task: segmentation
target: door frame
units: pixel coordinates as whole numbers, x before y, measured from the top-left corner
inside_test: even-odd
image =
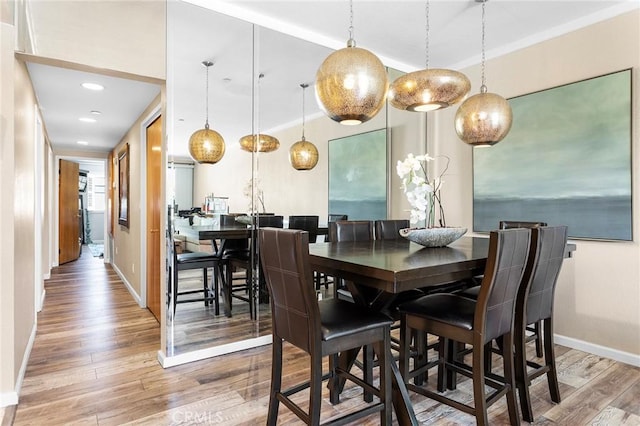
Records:
[[[52,229],[53,227],[53,267],[59,266],[59,190],[60,178],[59,174],[60,170],[60,160],[65,160],[77,162],[89,161],[101,163],[104,171],[105,181],[108,177],[107,162],[107,158],[85,156],[79,155],[56,155],[54,162],[54,170],[55,182],[52,195],[54,203]],[[108,236],[107,222],[105,209],[104,232],[104,263],[110,263],[110,242]],[[105,190],[105,205],[107,205],[107,194]]]
[[[146,263],[147,249],[146,245],[147,239],[147,208],[146,204],[147,188],[147,180],[146,176],[147,170],[147,137],[146,133],[147,129],[156,119],[162,115],[162,105],[158,104],[141,122],[140,127],[140,142],[141,140],[140,154],[140,241],[145,242],[140,247],[140,257],[139,261],[140,275],[140,298],[139,305],[143,308],[147,308],[147,261]],[[164,276],[161,270],[160,283],[161,308],[164,307],[166,287],[163,282]],[[165,174],[161,172],[161,194],[166,193],[164,182]],[[160,256],[161,266],[164,262],[165,254],[161,246]],[[161,136],[163,143],[165,139],[165,119],[163,119],[163,128]],[[165,309],[161,309],[161,327],[163,326],[165,315]],[[163,148],[162,153],[161,162],[166,164],[166,159]],[[164,223],[163,210],[161,208],[161,219],[160,224]]]

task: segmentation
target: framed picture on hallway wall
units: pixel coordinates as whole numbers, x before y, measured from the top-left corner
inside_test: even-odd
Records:
[[[119,173],[118,184],[118,223],[123,226],[129,228],[129,210],[128,206],[129,202],[129,145],[127,142],[118,155],[118,169]]]
[[[347,215],[349,220],[374,220],[387,218],[388,157],[387,146],[387,128],[341,138],[329,140],[329,191],[328,210],[329,214],[336,214]]]
[[[632,142],[631,138],[632,102],[632,72],[627,69],[508,99],[513,112],[512,128],[504,140],[489,148],[473,148],[473,230],[477,232],[491,231],[497,227],[500,220],[545,222],[551,225],[567,225],[569,236],[573,238],[632,241]]]

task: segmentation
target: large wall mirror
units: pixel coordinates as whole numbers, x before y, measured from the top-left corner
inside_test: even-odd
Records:
[[[251,212],[270,213],[282,217],[286,227],[289,215],[318,215],[320,224],[326,226],[329,212],[328,207],[328,141],[378,129],[390,128],[388,180],[388,215],[392,218],[406,217],[403,200],[395,174],[395,162],[409,152],[424,152],[425,115],[390,110],[386,107],[371,121],[356,127],[343,126],[330,120],[318,109],[313,86],[317,69],[331,52],[329,48],[184,2],[169,2],[167,12],[167,118],[168,151],[167,202],[171,231],[167,240],[167,256],[173,256],[173,250],[210,251],[213,243],[197,238],[199,227],[216,226],[221,220],[220,213],[246,214]],[[174,304],[170,293],[165,315],[167,366],[191,361],[270,342],[270,309],[267,297],[260,297],[252,310],[245,301],[233,298],[230,315],[224,315],[224,297],[220,297],[220,313],[215,315],[215,305],[205,306],[203,301]],[[192,133],[203,127],[207,116],[206,87],[208,83],[208,125],[223,136],[226,146],[224,157],[217,164],[194,164],[188,153],[188,141]],[[319,161],[314,169],[306,171],[297,171],[289,164],[289,147],[302,137],[303,94],[302,83],[310,85],[305,92],[305,137],[319,148]],[[267,134],[279,140],[279,148],[271,152],[249,152],[240,149],[239,138],[252,134]],[[202,287],[202,269],[179,271],[178,289],[197,290]],[[190,166],[193,173],[192,188],[178,182],[179,169]],[[255,253],[249,255],[253,265],[254,288],[258,291],[263,287]],[[177,205],[176,199],[190,199],[179,194],[184,191],[191,191],[192,206]],[[173,288],[172,275],[167,273],[167,289]],[[197,209],[210,211],[208,215],[191,214]],[[214,62],[208,69],[208,80],[203,61]],[[390,69],[390,80],[400,74]],[[235,275],[242,276],[242,268],[238,265]]]

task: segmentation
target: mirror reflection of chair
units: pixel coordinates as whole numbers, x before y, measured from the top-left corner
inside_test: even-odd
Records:
[[[221,258],[214,253],[197,252],[183,253],[177,254],[174,249],[173,286],[172,290],[173,306],[173,310],[174,316],[176,311],[176,305],[180,303],[187,303],[199,301],[204,301],[204,306],[209,306],[210,303],[214,303],[215,315],[219,315],[219,277],[221,273]],[[201,269],[203,272],[203,289],[198,289],[180,290],[180,282],[179,271]],[[213,288],[209,288],[208,277],[208,269],[212,268],[212,273]],[[197,294],[202,292],[202,297],[198,298],[188,297],[181,297],[191,294]]]
[[[402,237],[398,234],[400,229],[409,228],[410,224],[409,220],[405,219],[396,219],[394,220],[376,220],[374,223],[375,233],[375,237],[377,240],[388,239],[397,239]]]
[[[258,303],[267,301],[268,297],[266,289],[263,283],[262,274],[260,274],[260,282],[257,295],[251,283],[253,279],[253,269],[251,265],[251,254],[248,248],[248,250],[226,253],[222,256],[226,263],[225,298],[228,308],[227,316],[231,316],[231,313],[234,299],[240,300],[248,303],[249,307],[249,311],[251,319],[257,318],[256,308]],[[270,227],[283,228],[283,216],[271,214],[261,214],[256,217],[256,223],[259,228]],[[239,268],[245,271],[244,276],[238,277],[234,277],[234,271]],[[255,240],[252,244],[256,250],[257,248]]]
[[[288,228],[291,229],[306,230],[309,234],[309,243],[315,243],[317,238],[318,231],[319,217],[317,216],[290,215],[288,219]]]
[[[516,402],[514,363],[513,357],[504,357],[504,377],[485,371],[485,345],[497,338],[503,338],[505,347],[512,348],[514,343],[513,330],[516,299],[528,258],[531,230],[523,228],[491,232],[488,257],[484,275],[477,301],[454,294],[433,294],[399,306],[401,317],[401,340],[400,371],[408,389],[475,416],[478,425],[488,425],[487,407],[506,395],[510,424],[521,424]],[[438,364],[439,370],[451,370],[471,378],[473,382],[473,407],[427,388],[410,383],[410,379],[424,373],[430,363],[414,365],[412,370],[409,365],[410,351],[410,333],[414,330],[440,336]],[[455,358],[449,355],[452,341],[472,345],[472,367]],[[438,390],[443,391],[444,387],[440,380],[445,374],[439,374]],[[487,398],[485,385],[495,389]]]
[[[377,396],[378,400],[343,417],[331,419],[336,424],[345,424],[376,412],[380,412],[380,425],[391,425],[392,418],[391,381],[389,333],[390,319],[385,315],[336,299],[317,300],[312,284],[312,273],[309,262],[309,248],[308,233],[298,230],[260,229],[260,255],[268,288],[274,301],[271,305],[273,342],[272,347],[272,375],[267,425],[277,424],[278,409],[280,401],[307,425],[320,425],[323,379],[334,379],[329,382],[329,398],[332,404],[340,402],[337,387],[339,377],[350,380]],[[380,361],[380,384],[378,388],[372,386],[373,381],[363,381],[338,367],[337,357],[340,352],[358,348],[363,345],[375,345]],[[310,355],[310,380],[282,391],[283,359],[283,344],[285,340]],[[291,397],[309,387],[309,408],[306,413]],[[322,359],[329,355],[329,373],[323,376]]]

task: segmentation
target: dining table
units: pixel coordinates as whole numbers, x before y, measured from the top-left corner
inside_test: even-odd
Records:
[[[418,288],[435,287],[457,281],[467,280],[482,274],[486,264],[489,248],[489,236],[465,236],[445,247],[427,248],[404,239],[322,243],[310,244],[309,249],[311,269],[344,280],[352,294],[356,303],[366,304],[370,309],[385,312],[400,293]],[[396,363],[392,362],[393,403],[399,425],[418,425],[409,395]],[[357,351],[340,354],[339,367],[348,369],[352,367]],[[564,257],[570,257],[575,248],[575,244],[568,244]]]

